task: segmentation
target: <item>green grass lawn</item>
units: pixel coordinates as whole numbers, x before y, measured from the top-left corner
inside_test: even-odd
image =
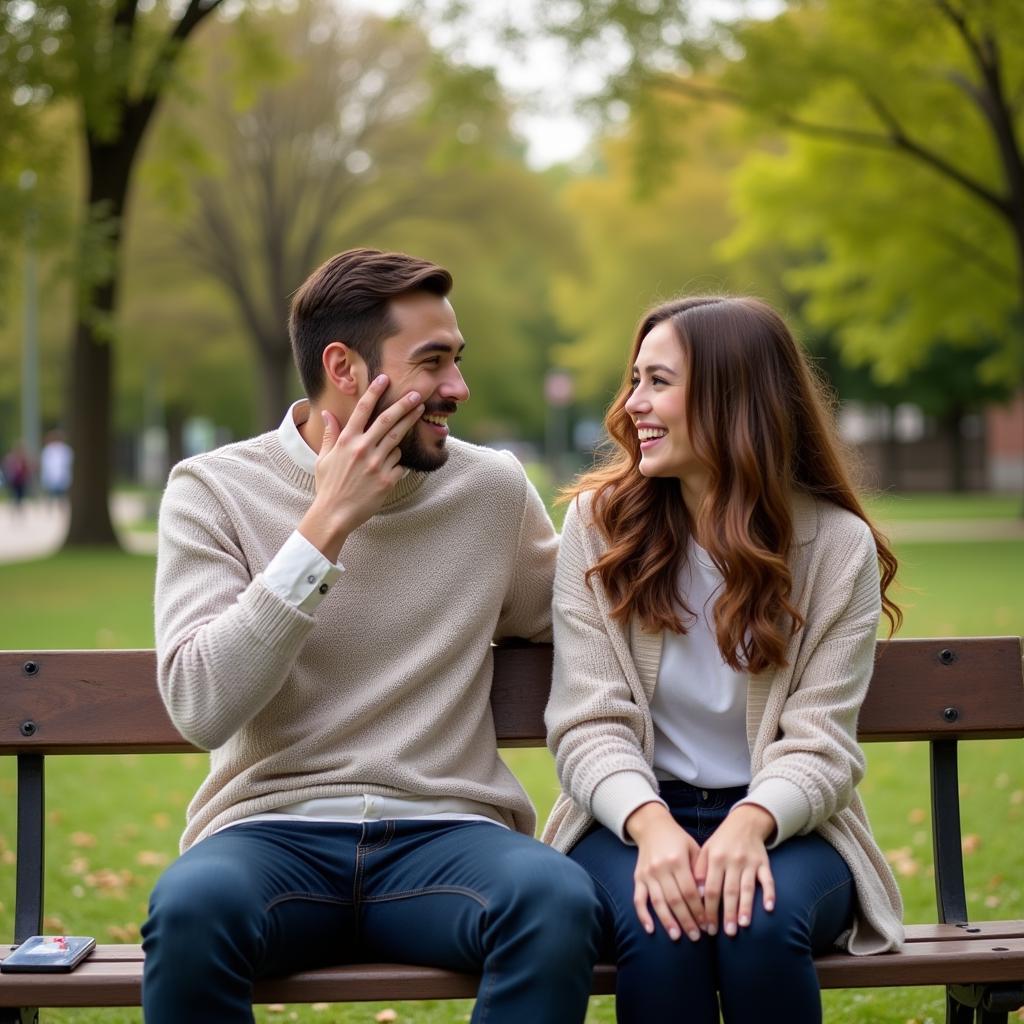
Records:
[[[162,868],[175,856],[185,805],[205,773],[204,755],[51,758],[48,774],[46,930],[95,935],[100,942],[136,941],[149,892]],[[0,647],[22,649],[152,646],[152,557],[81,552],[36,562],[0,566]],[[1024,541],[900,545],[907,635],[1024,634],[1020,579],[1024,576]],[[975,918],[1024,917],[1024,762],[1019,741],[965,744],[961,774],[970,907]],[[910,922],[934,921],[927,779],[927,749],[922,745],[902,743],[868,747],[869,771],[862,788],[880,845],[894,859]],[[940,1021],[944,1015],[942,990],[934,989],[844,991],[825,994],[826,1021],[862,1024]],[[15,801],[14,765],[0,764],[0,936],[6,941],[13,932]],[[558,790],[551,763],[545,750],[506,751],[507,760],[529,791],[543,820]],[[365,1022],[389,1003],[257,1010],[260,1021]],[[402,1021],[451,1024],[468,1019],[469,1002],[392,1004]],[[111,1022],[141,1021],[138,1010],[44,1010],[44,1021]],[[590,1020],[607,1024],[615,1018],[611,999],[592,999]]]
[[[926,494],[881,494],[869,498],[866,503],[870,513],[883,521],[982,519],[1003,519],[1020,517],[1023,499],[1021,495],[990,493],[930,493]]]

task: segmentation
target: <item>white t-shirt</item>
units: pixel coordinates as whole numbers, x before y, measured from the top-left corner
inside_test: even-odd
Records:
[[[751,780],[750,755],[746,732],[747,673],[734,671],[723,660],[715,637],[713,609],[724,581],[707,552],[691,539],[687,558],[680,570],[680,593],[694,616],[681,615],[688,632],[682,636],[666,630],[655,693],[650,707],[655,729],[654,770],[659,779],[678,779],[703,788],[715,789],[747,785]]]

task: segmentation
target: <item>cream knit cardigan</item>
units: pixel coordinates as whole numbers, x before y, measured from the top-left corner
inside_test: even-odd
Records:
[[[856,738],[857,717],[871,678],[880,605],[877,552],[865,522],[834,505],[797,494],[794,500],[794,543],[790,558],[793,600],[806,622],[787,647],[785,667],[750,676],[747,703],[747,728],[752,776],[749,793],[772,812],[780,826],[774,845],[796,834],[818,833],[836,848],[850,868],[856,886],[857,908],[854,925],[843,941],[852,954],[872,954],[898,948],[903,941],[902,904],[896,881],[874,839],[856,788],[866,765]],[[592,824],[592,796],[599,783],[620,771],[641,772],[657,791],[652,767],[654,732],[649,706],[658,675],[663,633],[647,633],[634,621],[627,627],[612,619],[607,596],[596,579],[586,583],[585,572],[597,562],[606,545],[589,515],[590,495],[584,495],[570,507],[564,526],[556,575],[554,607],[555,666],[552,691],[546,714],[549,747],[555,754],[563,791],[545,827],[543,838],[559,850],[569,851]]]

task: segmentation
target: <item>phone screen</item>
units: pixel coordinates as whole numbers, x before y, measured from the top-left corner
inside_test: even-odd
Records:
[[[86,957],[95,945],[95,938],[83,936],[33,936],[19,945],[0,965],[0,971],[53,971],[70,970]]]

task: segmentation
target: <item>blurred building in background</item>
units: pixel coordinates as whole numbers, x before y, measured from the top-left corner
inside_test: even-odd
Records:
[[[855,402],[843,403],[839,415],[839,427],[844,440],[861,454],[864,483],[873,489],[900,491],[980,491],[1019,492],[1024,490],[1024,391],[1009,404],[990,406],[983,411],[943,422],[927,415],[917,406],[906,402],[893,407]]]

